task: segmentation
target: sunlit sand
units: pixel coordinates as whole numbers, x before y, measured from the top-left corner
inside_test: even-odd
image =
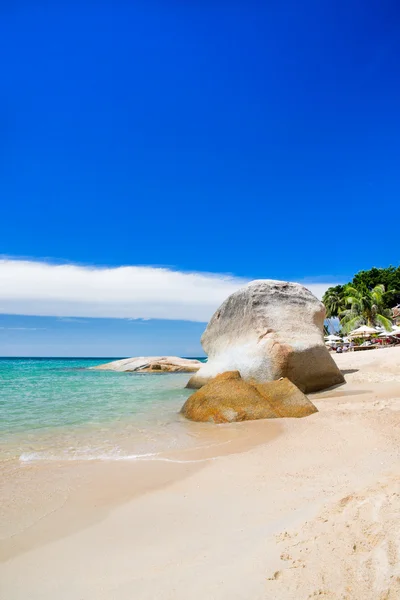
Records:
[[[28,463],[23,470],[10,464],[2,486],[1,597],[16,600],[69,599],[155,599],[271,599],[288,600],[319,597],[370,600],[400,598],[400,579],[398,549],[400,506],[400,371],[400,347],[364,353],[351,353],[334,356],[348,383],[310,396],[320,411],[304,419],[288,419],[206,427],[214,432],[206,446],[157,457],[165,460]]]

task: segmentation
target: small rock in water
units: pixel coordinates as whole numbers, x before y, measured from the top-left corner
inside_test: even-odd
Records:
[[[195,359],[186,359],[178,357],[164,356],[156,357],[140,357],[123,359],[100,365],[91,368],[95,370],[105,370],[121,372],[138,372],[142,373],[161,372],[175,372],[190,373],[198,371],[203,363]]]

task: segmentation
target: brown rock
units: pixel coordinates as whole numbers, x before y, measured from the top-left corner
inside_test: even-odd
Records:
[[[308,399],[302,391],[287,378],[282,378],[276,381],[261,383],[252,382],[252,384],[259,393],[267,400],[277,417],[283,417],[285,418],[292,417],[296,418],[308,416],[318,411],[314,404]]]
[[[218,423],[281,417],[300,417],[307,416],[318,410],[294,384],[287,379],[261,384],[251,381],[244,381],[237,370],[220,374],[206,384],[199,390],[190,396],[180,411],[186,418],[196,421],[206,421]]]

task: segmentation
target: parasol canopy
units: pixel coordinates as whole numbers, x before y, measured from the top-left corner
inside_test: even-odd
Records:
[[[367,326],[363,325],[354,330],[349,333],[349,337],[369,337],[370,335],[378,333],[378,330],[372,327]]]

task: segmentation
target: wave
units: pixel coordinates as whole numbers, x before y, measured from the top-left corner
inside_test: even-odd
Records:
[[[190,459],[186,460],[169,458],[156,453],[135,454],[123,455],[117,453],[101,454],[94,454],[62,456],[38,452],[32,452],[28,453],[22,453],[19,458],[20,463],[28,463],[40,461],[51,462],[78,461],[139,461],[141,460],[166,462],[182,464],[191,463],[199,463],[217,459],[217,457],[213,457],[201,459]]]

